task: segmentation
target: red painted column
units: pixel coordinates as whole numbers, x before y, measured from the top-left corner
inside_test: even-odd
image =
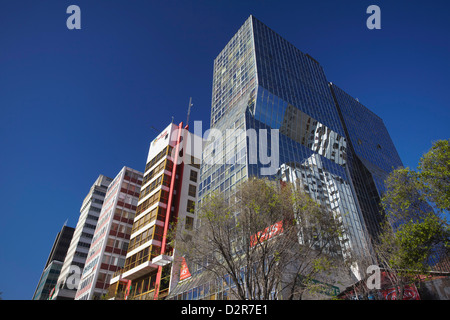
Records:
[[[130,293],[131,288],[131,284],[132,282],[133,281],[129,280],[128,279],[127,284],[125,291],[124,299],[127,300]]]
[[[165,253],[166,245],[166,240],[169,223],[170,219],[174,188],[178,163],[177,165],[178,160],[180,145],[180,141],[183,123],[181,122],[178,127],[178,132],[176,148],[174,163],[172,170],[172,174],[168,200],[165,220],[164,231],[162,239],[161,251],[161,255]],[[154,300],[158,300],[162,270],[162,266],[158,266],[158,270],[155,285],[156,283],[155,289]]]

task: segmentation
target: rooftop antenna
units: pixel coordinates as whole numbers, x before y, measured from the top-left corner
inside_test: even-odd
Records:
[[[153,126],[150,126],[150,130],[151,129],[154,131],[158,134],[159,133],[157,129]]]
[[[188,126],[190,114],[191,107],[193,106],[192,101],[192,97],[190,97],[188,109],[187,115],[186,126]]]

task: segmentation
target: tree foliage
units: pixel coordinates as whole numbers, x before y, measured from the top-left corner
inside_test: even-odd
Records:
[[[442,140],[435,142],[431,148],[421,159],[418,165],[421,188],[426,196],[428,201],[433,202],[438,210],[444,210],[448,212],[450,208],[450,140]]]
[[[220,279],[231,279],[233,295],[235,299],[270,299],[276,292],[279,298],[290,299],[301,298],[304,293],[321,287],[319,279],[334,270],[342,258],[343,227],[339,220],[316,203],[307,195],[289,184],[281,184],[268,180],[252,178],[241,184],[234,198],[227,200],[220,194],[213,194],[204,199],[196,213],[198,223],[192,233],[177,235],[177,250],[179,255],[183,255],[190,263]]]
[[[383,235],[378,246],[378,252],[384,259],[384,263],[392,269],[398,270],[409,273],[422,273],[430,270],[430,258],[433,258],[436,248],[449,248],[449,243],[450,231],[447,225],[434,214],[429,214],[419,222],[411,220],[402,224],[394,231],[391,226],[386,224],[383,228]]]
[[[444,215],[448,213],[450,197],[450,149],[448,140],[442,140],[433,144],[432,148],[421,158],[417,171],[407,168],[402,168],[392,171],[386,181],[386,191],[382,199],[382,205],[386,218],[382,225],[382,230],[376,248],[377,256],[381,263],[393,276],[392,284],[399,288],[398,296],[401,300],[404,285],[416,279],[416,275],[429,271],[432,266],[448,258],[450,231]]]
[[[450,149],[448,140],[441,140],[434,143],[432,147],[420,160],[417,171],[409,168],[402,168],[392,171],[386,181],[386,191],[382,199],[382,205],[388,219],[392,224],[398,222],[403,222],[411,220],[420,220],[422,216],[432,212],[439,216],[442,213],[447,214],[450,207]]]

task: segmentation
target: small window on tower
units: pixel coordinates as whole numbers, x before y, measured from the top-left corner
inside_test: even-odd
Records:
[[[194,219],[191,217],[186,217],[186,222],[185,229],[188,230],[192,230],[194,225]]]
[[[195,197],[196,195],[196,186],[192,185],[189,185],[189,189],[188,192],[189,196]]]
[[[193,213],[194,213],[195,209],[195,202],[191,200],[188,200],[187,203],[187,211]]]

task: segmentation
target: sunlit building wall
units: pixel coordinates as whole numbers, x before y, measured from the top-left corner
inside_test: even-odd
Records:
[[[85,264],[97,224],[107,189],[112,179],[103,175],[99,176],[91,187],[89,192],[83,202],[80,211],[80,215],[66,256],[58,280],[55,290],[52,296],[52,300],[73,300],[77,291],[76,284],[76,280],[79,280]],[[69,279],[69,283],[65,282]],[[72,279],[74,280],[72,284]]]
[[[144,300],[161,299],[167,296],[171,288],[176,285],[179,280],[181,257],[177,257],[176,248],[169,246],[168,235],[172,224],[177,223],[179,227],[189,231],[193,228],[195,217],[194,213],[197,196],[197,184],[199,173],[202,142],[200,138],[190,134],[187,127],[183,127],[183,123],[176,125],[171,123],[151,142],[149,150],[138,203],[125,262],[124,267],[113,275],[109,292],[110,297],[116,299],[137,299]]]
[[[138,201],[143,177],[142,173],[138,171],[124,166],[108,187],[98,222],[92,241],[75,298],[77,300],[91,300],[99,299],[107,293],[112,275],[118,270],[124,266],[125,259],[128,248],[130,236]]]

